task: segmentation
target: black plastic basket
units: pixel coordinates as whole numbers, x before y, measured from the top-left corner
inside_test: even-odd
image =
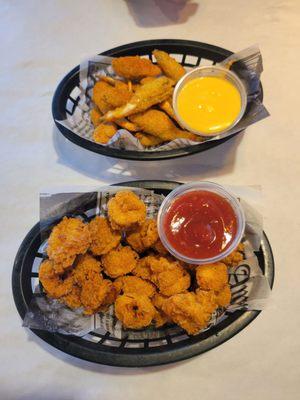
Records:
[[[60,83],[57,88],[54,95],[52,105],[52,112],[55,123],[60,132],[68,139],[77,145],[96,153],[116,158],[146,161],[162,159],[167,159],[185,156],[204,151],[219,145],[225,142],[236,135],[236,133],[228,137],[217,140],[205,142],[201,144],[171,150],[146,152],[128,150],[116,149],[101,145],[79,136],[56,122],[67,118],[67,113],[72,115],[76,109],[80,96],[73,93],[78,93],[79,81],[79,66],[77,66],[66,75]],[[133,55],[147,55],[151,60],[153,49],[159,49],[176,56],[183,66],[190,67],[194,67],[205,64],[209,64],[213,65],[222,61],[233,53],[220,47],[194,41],[167,39],[161,40],[152,40],[137,42],[117,47],[100,54],[113,57]],[[67,102],[72,105],[71,112],[67,106]],[[261,101],[263,96],[261,87]]]
[[[209,350],[221,344],[232,337],[244,328],[259,315],[260,311],[237,311],[227,315],[219,324],[195,336],[189,336],[179,328],[171,335],[169,329],[160,328],[162,336],[160,339],[146,340],[138,340],[118,339],[107,332],[101,335],[92,331],[84,337],[71,336],[39,330],[31,330],[38,336],[46,342],[64,352],[79,358],[97,363],[118,366],[137,367],[166,364],[189,358]],[[22,320],[33,295],[32,291],[38,278],[37,267],[44,257],[40,249],[43,244],[42,237],[50,231],[49,227],[41,231],[40,224],[36,224],[27,235],[19,249],[15,261],[12,276],[12,286],[15,303]],[[267,238],[264,233],[260,250],[257,254],[260,266],[272,288],[274,279],[274,262],[271,248]],[[180,184],[176,182],[158,181],[134,181],[122,183],[117,185],[147,188],[166,195]],[[90,207],[88,202],[85,206],[87,212]]]

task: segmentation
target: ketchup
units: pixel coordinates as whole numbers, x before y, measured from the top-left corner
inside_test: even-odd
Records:
[[[173,201],[169,207],[164,217],[163,224],[163,228],[167,239],[171,246],[179,253],[189,258],[202,259],[214,257],[225,251],[231,244],[237,233],[237,218],[233,209],[229,202],[219,195],[213,192],[204,190],[197,190],[185,193]]]

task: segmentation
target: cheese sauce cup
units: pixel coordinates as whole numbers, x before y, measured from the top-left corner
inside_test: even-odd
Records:
[[[158,217],[158,231],[160,239],[167,250],[177,258],[189,264],[206,264],[216,262],[224,258],[232,252],[237,247],[241,240],[244,233],[245,225],[245,218],[243,210],[239,202],[236,197],[221,186],[217,184],[209,182],[197,182],[195,183],[185,184],[172,191],[164,200],[159,210]]]
[[[196,134],[208,137],[212,137],[226,132],[238,123],[244,114],[247,104],[247,94],[243,83],[235,73],[223,67],[217,66],[202,66],[194,69],[182,77],[178,82],[175,88],[173,96],[173,107],[178,121],[182,127]]]

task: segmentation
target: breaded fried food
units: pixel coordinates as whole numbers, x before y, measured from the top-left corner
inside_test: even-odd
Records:
[[[230,287],[227,283],[219,292],[215,292],[216,300],[218,306],[222,307],[226,307],[230,304],[231,300],[231,292]]]
[[[182,138],[193,140],[198,140],[197,135],[181,129],[177,128],[170,118],[163,112],[158,110],[152,109],[147,110],[147,111],[130,116],[129,119],[134,123],[144,132],[153,136],[159,137],[164,141],[170,141],[175,139]]]
[[[135,136],[140,142],[143,146],[148,147],[156,146],[161,144],[164,143],[164,140],[158,137],[153,136],[142,132],[137,132],[135,135]]]
[[[170,261],[164,257],[158,257],[150,260],[151,277],[151,281],[158,287],[159,293],[168,296],[184,292],[189,288],[191,283],[191,279],[189,273],[177,262]]]
[[[196,268],[196,279],[199,286],[202,290],[207,290],[220,291],[228,282],[228,276],[227,267],[224,263],[220,262],[215,262],[217,263],[201,265]]]
[[[163,255],[163,256],[168,255],[168,251],[167,250],[162,243],[160,239],[158,239],[156,243],[153,243],[155,244],[150,247],[158,253],[158,254]]]
[[[69,308],[74,309],[80,308],[82,305],[80,297],[81,295],[81,288],[78,286],[74,285],[72,288],[71,292],[64,296],[60,298],[61,301],[66,304]]]
[[[102,256],[102,262],[104,271],[109,277],[116,278],[125,275],[129,273],[136,267],[138,258],[138,254],[128,246],[120,246],[116,249],[112,250],[108,253]]]
[[[117,131],[117,126],[113,123],[99,123],[93,133],[93,138],[96,143],[105,144],[107,144],[112,137],[114,136]]]
[[[216,295],[214,291],[209,291],[201,290],[197,289],[196,292],[197,301],[200,303],[203,308],[207,313],[212,314],[217,308],[218,304]]]
[[[234,251],[226,257],[220,261],[222,262],[228,266],[236,266],[241,262],[243,261],[244,257],[243,253],[244,249],[244,245],[241,243],[240,243],[235,251]]]
[[[80,295],[81,302],[84,308],[84,314],[90,315],[98,311],[99,311],[105,300],[109,292],[110,286],[112,285],[111,281],[107,280],[108,279],[103,279],[102,275],[96,275],[93,280],[87,280],[84,284],[81,289],[81,297]]]
[[[106,82],[102,80],[95,83],[93,90],[93,98],[92,98],[94,102],[97,106],[101,113],[105,113],[110,110],[124,105],[132,98],[132,93],[128,90],[128,86],[122,82],[121,87],[120,84],[113,86]]]
[[[128,190],[124,190],[117,193],[113,198],[109,200],[108,205],[108,215],[110,223],[113,229],[120,230],[126,230],[133,229],[143,224],[146,218],[146,207],[143,201],[134,193]]]
[[[167,115],[177,122],[178,122],[176,116],[176,115],[172,106],[172,98],[168,99],[159,104],[159,108],[164,111]]]
[[[158,239],[157,224],[155,220],[151,219],[146,219],[138,228],[134,230],[127,233],[126,238],[127,243],[136,251],[139,253],[141,253],[155,244]]]
[[[109,223],[107,218],[96,216],[89,224],[89,228],[91,239],[90,251],[95,255],[98,256],[108,253],[111,250],[115,248],[120,244],[121,238],[121,233],[117,231],[112,229]]]
[[[132,272],[135,275],[139,277],[147,280],[151,280],[152,274],[151,265],[154,259],[155,261],[156,257],[152,255],[148,255],[148,256],[141,258],[138,260],[137,265]]]
[[[120,293],[121,288],[119,284],[115,281],[110,285],[108,286],[108,290],[106,295],[99,309],[99,311],[104,312],[109,308],[109,306],[113,304]]]
[[[176,82],[183,76],[186,72],[183,66],[180,64],[172,57],[167,53],[163,51],[159,50],[154,50],[152,53],[155,57],[159,66],[165,75],[170,78]]]
[[[138,57],[140,56],[127,56],[123,57],[115,58],[112,61],[112,66],[116,74],[127,79],[132,80],[139,80],[145,77],[150,76],[156,76],[160,74],[162,70],[158,66],[153,64],[149,59]]]
[[[124,105],[113,110],[107,112],[104,116],[100,118],[100,121],[114,121],[131,115],[137,113],[142,112],[146,110],[156,104],[160,103],[169,98],[172,93],[173,89],[173,81],[166,77],[160,77],[152,81],[139,86],[132,96],[130,100]]]
[[[155,314],[155,309],[150,300],[147,296],[134,294],[125,294],[120,296],[116,299],[115,306],[115,313],[118,319],[121,321],[125,328],[137,329],[141,329],[146,327],[150,325]]]
[[[54,267],[55,265],[53,261],[49,260],[46,260],[41,263],[39,270],[39,279],[42,284],[44,289],[49,296],[53,298],[60,298],[68,294],[72,291],[73,283],[73,279],[69,276],[64,279],[57,274]]]
[[[155,286],[151,283],[144,280],[136,276],[122,276],[124,277],[120,277],[115,281],[117,285],[119,284],[121,289],[120,289],[123,294],[131,294],[131,293],[139,295],[144,295],[150,298],[156,293],[155,288]]]
[[[48,241],[47,253],[50,259],[54,262],[53,267],[56,273],[61,274],[73,264],[77,255],[85,253],[90,245],[90,236],[88,226],[80,220],[76,218],[70,218],[64,217],[62,221],[53,228]]]
[[[102,115],[98,109],[98,108],[94,107],[96,108],[93,108],[90,112],[90,116],[92,124],[93,122],[94,127],[97,127],[98,126],[100,122],[99,123],[99,119],[101,116]]]
[[[166,315],[177,324],[183,328],[188,334],[193,335],[199,333],[202,329],[206,327],[211,317],[212,307],[209,303],[209,308],[206,308],[207,302],[198,298],[195,293],[191,292],[187,292],[189,293],[178,294],[171,297],[165,300],[162,307],[163,310]],[[213,306],[216,308],[216,305]]]
[[[132,132],[137,132],[139,129],[135,124],[129,121],[125,118],[121,119],[115,120],[115,124],[122,128]]]
[[[157,293],[153,296],[152,300],[152,304],[154,305],[156,311],[153,320],[157,328],[162,326],[173,321],[166,315],[162,309],[163,303],[168,298],[158,293]]]
[[[76,284],[81,287],[85,284],[86,281],[95,279],[95,276],[99,276],[102,277],[101,273],[102,269],[101,262],[89,254],[84,254],[86,255],[80,256],[74,268],[71,272],[73,279]]]

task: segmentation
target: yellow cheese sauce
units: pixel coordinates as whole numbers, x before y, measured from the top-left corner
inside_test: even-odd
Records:
[[[238,116],[241,109],[241,97],[237,88],[229,81],[221,77],[206,76],[193,79],[184,84],[177,97],[177,109],[180,116],[191,129],[207,134],[215,134],[225,130],[234,123]]]

